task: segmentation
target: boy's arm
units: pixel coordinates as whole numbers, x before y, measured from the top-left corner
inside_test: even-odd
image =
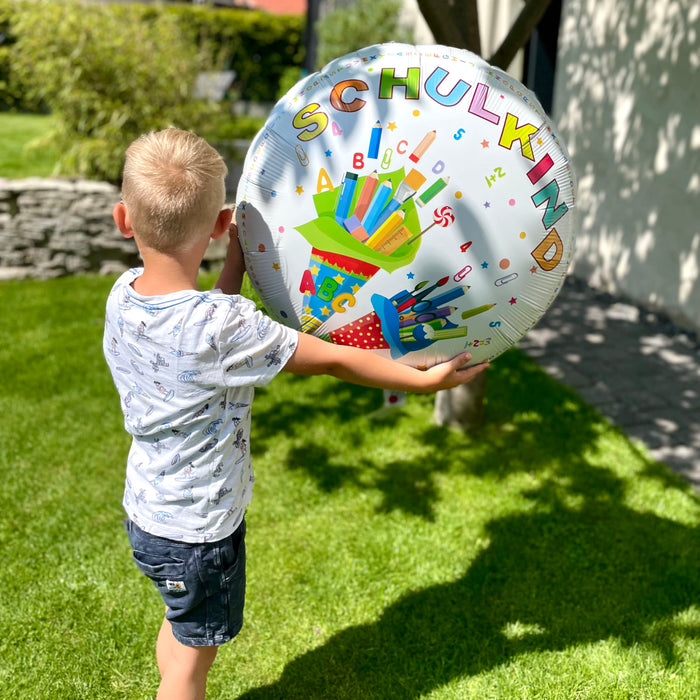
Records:
[[[236,225],[232,223],[228,229],[229,241],[227,252],[223,268],[217,281],[215,287],[222,290],[225,294],[240,294],[242,283],[245,270],[245,264],[242,251],[238,237],[238,233]]]
[[[482,363],[469,368],[459,369],[471,359],[469,352],[462,354],[448,361],[436,365],[425,371],[416,369],[383,357],[372,352],[354,347],[337,345],[324,341],[317,337],[299,332],[296,350],[285,366],[284,371],[304,375],[328,374],[349,382],[370,387],[418,393],[427,393],[452,388],[469,381],[488,367],[488,363]]]

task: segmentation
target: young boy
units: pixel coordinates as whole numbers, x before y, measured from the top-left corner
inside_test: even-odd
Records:
[[[245,582],[244,511],[251,498],[253,479],[248,443],[254,387],[266,384],[280,371],[311,375],[323,373],[366,386],[427,393],[453,387],[474,378],[486,365],[460,369],[471,357],[468,353],[423,372],[357,348],[334,345],[278,324],[257,311],[253,303],[239,295],[245,264],[230,210],[224,209],[226,164],[212,147],[192,133],[170,129],[140,137],[127,149],[122,188],[123,201],[113,208],[115,224],[126,238],[134,237],[144,266],[124,273],[116,282],[107,301],[104,340],[104,353],[120,396],[126,429],[133,439],[128,459],[123,503],[128,517],[126,526],[137,566],[155,583],[167,607],[155,649],[161,678],[158,699],[204,699],[207,675],[219,645],[233,638],[241,628]],[[215,290],[204,292],[197,290],[197,274],[209,240],[230,234],[226,260]]]

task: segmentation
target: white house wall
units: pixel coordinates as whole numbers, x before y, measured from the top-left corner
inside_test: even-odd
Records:
[[[700,332],[700,1],[690,0],[565,0],[562,12],[553,115],[570,149],[579,180],[577,204],[580,226],[573,273],[599,288],[623,295],[643,305],[663,310],[681,325]]]

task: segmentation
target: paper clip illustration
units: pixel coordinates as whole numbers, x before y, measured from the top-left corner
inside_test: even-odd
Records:
[[[468,264],[453,276],[453,281],[457,282],[461,281],[464,277],[472,271],[472,267]]]

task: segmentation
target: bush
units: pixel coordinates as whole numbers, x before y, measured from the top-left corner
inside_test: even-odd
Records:
[[[46,138],[61,153],[56,173],[119,181],[125,147],[142,132],[173,125],[206,133],[207,128],[223,124],[228,133],[250,132],[254,128],[222,112],[231,104],[216,105],[190,98],[199,71],[231,68],[238,74],[231,98],[273,101],[284,70],[304,59],[301,44],[302,19],[297,17],[274,17],[257,12],[215,9],[188,5],[134,4],[93,4],[70,0],[0,0],[0,101],[0,107],[36,110],[43,108],[54,113],[56,126]]]
[[[290,66],[302,66],[306,50],[302,44],[305,18],[298,16],[276,16],[248,10],[214,9],[206,7],[189,5],[169,5],[161,10],[177,19],[181,26],[185,28],[212,65],[222,69],[231,69],[236,71],[235,96],[248,101],[270,102],[276,99],[280,80]]]
[[[400,25],[399,17],[402,4],[400,0],[358,0],[353,5],[340,8],[323,16],[317,24],[318,43],[317,70],[334,58],[373,44],[394,41],[412,43],[413,39],[412,30]]]
[[[47,137],[60,153],[57,171],[115,181],[119,178],[125,146],[143,132],[172,125],[196,130],[210,107],[206,102],[191,100],[190,94],[201,64],[193,44],[186,40],[173,17],[158,15],[146,24],[128,7],[119,8],[119,20],[115,26],[115,13],[106,6],[58,1],[31,3],[38,11],[19,12],[13,26],[17,39],[13,52],[13,64],[32,98],[44,100],[56,118],[56,126]]]

